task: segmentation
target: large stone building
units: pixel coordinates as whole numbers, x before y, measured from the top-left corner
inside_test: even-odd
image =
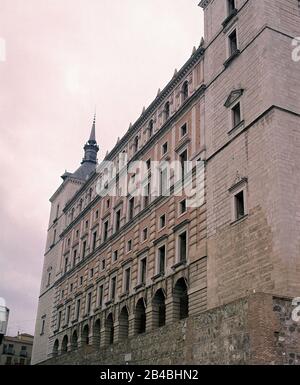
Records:
[[[299,0],[201,0],[200,5],[204,10],[205,35],[199,47],[149,106],[104,159],[113,162],[119,171],[103,188],[111,192],[113,183],[118,184],[114,194],[101,194],[100,182],[105,178],[104,163],[96,168],[98,147],[95,137],[95,121],[89,139],[84,148],[85,154],[81,165],[75,173],[64,173],[61,185],[51,198],[51,210],[33,350],[33,362],[106,363],[295,363],[300,362],[300,329],[292,315],[293,307],[292,298],[300,296],[300,104],[300,63],[292,59],[292,39],[300,34]],[[192,167],[181,167],[186,185],[192,186],[197,197],[176,193],[179,181],[161,165],[152,167],[153,160],[165,164],[172,160],[193,162]],[[122,177],[125,167],[138,159],[146,162],[146,172],[129,170],[129,182],[135,187],[126,195]],[[133,194],[138,180],[149,194]],[[121,162],[118,154],[127,155],[129,162]],[[171,195],[161,193],[164,188],[170,188]],[[153,177],[158,168],[159,178]]]

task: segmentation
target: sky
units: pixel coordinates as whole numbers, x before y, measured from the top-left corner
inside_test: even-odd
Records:
[[[100,149],[99,159],[103,159],[107,151],[113,148],[117,140],[140,115],[156,96],[158,89],[164,87],[172,77],[175,69],[179,69],[190,57],[194,46],[199,46],[203,32],[203,16],[198,0],[0,0],[0,165],[1,169],[0,190],[0,297],[4,298],[10,310],[10,316],[7,335],[14,335],[18,332],[33,333],[38,299],[50,206],[49,199],[61,182],[60,176],[67,170],[72,172],[78,167],[83,156],[83,145],[88,139],[95,109],[97,113],[96,134]]]

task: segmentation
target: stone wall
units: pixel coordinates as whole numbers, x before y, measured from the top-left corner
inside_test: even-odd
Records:
[[[42,363],[48,365],[57,364],[61,365],[70,364],[74,365],[83,364],[87,365],[130,364],[168,364],[172,365],[193,364],[300,364],[300,325],[293,321],[291,317],[293,308],[291,299],[275,297],[269,294],[257,293],[200,314],[141,335],[130,338],[124,342],[114,344],[104,349],[97,350],[90,346],[52,358]]]

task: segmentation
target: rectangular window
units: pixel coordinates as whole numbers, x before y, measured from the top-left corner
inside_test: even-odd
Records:
[[[185,231],[179,235],[179,261],[182,262],[186,262],[187,256],[187,232]]]
[[[149,205],[150,199],[150,183],[148,183],[144,188],[144,203],[143,207],[145,208]]]
[[[181,166],[181,176],[183,181],[185,176],[186,175],[187,167],[187,161],[188,159],[187,154],[187,150],[185,150],[179,155],[179,159]]]
[[[169,169],[165,168],[161,170],[160,171],[160,194],[163,195],[168,191],[168,170]]]
[[[74,319],[78,320],[80,316],[80,311],[81,301],[79,298],[76,303],[76,309],[75,316],[76,318]]]
[[[86,255],[86,250],[87,242],[85,241],[83,242],[82,251],[82,258],[84,259]]]
[[[227,0],[228,10],[228,15],[231,15],[235,9],[235,0]]]
[[[164,274],[165,272],[165,265],[166,253],[166,249],[165,244],[158,249],[158,273],[160,274]]]
[[[94,274],[94,270],[92,267],[90,270],[90,279],[93,278]]]
[[[148,237],[148,230],[146,227],[144,230],[143,228],[142,237],[142,241],[146,241]]]
[[[102,271],[105,270],[105,260],[104,258],[101,262],[101,269]]]
[[[185,198],[184,200],[179,203],[179,215],[183,214],[187,211],[186,200]]]
[[[96,248],[97,234],[96,230],[93,234],[92,246],[92,250],[95,250]]]
[[[112,259],[114,263],[115,262],[118,260],[118,250],[115,250],[113,253]]]
[[[160,229],[164,228],[166,224],[166,215],[164,214],[160,217],[159,224]]]
[[[129,221],[133,219],[134,213],[134,197],[132,197],[129,201],[128,217],[128,219]]]
[[[165,155],[168,151],[168,142],[167,142],[163,144],[162,147],[162,155]]]
[[[244,191],[242,191],[237,194],[236,194],[234,198],[235,200],[235,210],[236,220],[238,220],[244,217],[245,215],[245,210],[244,195]]]
[[[65,258],[64,272],[66,273],[68,269],[68,257]]]
[[[103,230],[103,241],[105,242],[108,238],[108,231],[109,221],[107,221],[109,220],[105,221],[103,227],[104,225]]]
[[[186,123],[181,127],[180,132],[180,136],[183,137],[187,134],[187,125]]]
[[[230,56],[234,54],[237,50],[238,49],[237,38],[237,33],[235,29],[229,36],[229,42]]]
[[[83,276],[80,276],[79,283],[80,287],[83,283]]]
[[[49,271],[48,276],[47,286],[50,286],[51,280],[51,271],[50,273]]]
[[[111,300],[113,301],[115,300],[116,292],[116,277],[112,277],[111,280],[110,295]]]
[[[69,305],[66,310],[66,323],[65,321],[66,325],[69,325],[70,318],[71,306]]]
[[[90,291],[87,296],[86,312],[86,314],[90,314],[91,310],[91,308],[92,294]]]
[[[147,271],[146,273],[147,263],[147,258],[144,258],[140,260],[140,283],[141,283],[145,284],[146,282],[146,275]]]
[[[61,325],[61,321],[62,313],[63,312],[59,311],[57,319],[57,330],[59,330]]]
[[[77,261],[77,250],[74,250],[73,253],[73,266],[75,266]]]
[[[97,210],[96,209],[95,215],[95,219],[98,219],[99,215],[99,211]]]
[[[56,240],[56,229],[54,229],[53,238],[53,246],[55,244]]]
[[[99,285],[98,298],[98,304],[101,309],[103,305],[104,293],[104,287],[102,284],[100,287]]]
[[[132,240],[128,240],[127,245],[127,250],[129,253],[132,249]]]
[[[121,210],[118,210],[115,214],[115,230],[116,232],[119,231],[120,227],[121,214]]]
[[[41,330],[40,334],[43,335],[45,330],[45,319],[42,319],[42,323]]]
[[[232,117],[233,127],[236,127],[241,121],[241,114],[240,103],[237,103],[232,109]]]
[[[125,293],[129,293],[130,289],[130,268],[127,268],[124,273],[124,289]]]

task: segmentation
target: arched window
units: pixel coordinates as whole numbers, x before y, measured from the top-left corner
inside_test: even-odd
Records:
[[[183,83],[182,90],[182,100],[183,102],[188,98],[189,94],[189,90],[188,81],[186,81]]]
[[[94,337],[93,339],[93,343],[96,348],[100,348],[100,336],[101,324],[100,319],[98,319],[95,321],[93,333]]]
[[[164,110],[165,122],[169,119],[170,115],[170,104],[168,101],[165,105]]]
[[[121,311],[119,318],[119,340],[123,340],[128,338],[129,324],[129,322],[128,317],[129,319],[128,311],[126,306],[124,306]]]
[[[68,337],[69,336],[65,335],[62,341],[62,345],[61,349],[63,353],[66,353],[68,348]]]
[[[84,345],[88,345],[89,343],[89,326],[87,325],[85,325],[82,331],[82,344]]]
[[[134,326],[135,334],[141,334],[145,332],[146,330],[146,312],[144,300],[143,298],[140,298],[137,303],[135,310],[135,319]]]
[[[114,326],[113,317],[112,313],[110,313],[107,318],[105,322],[105,339],[106,345],[109,345],[114,343]]]
[[[150,120],[148,128],[148,135],[149,139],[153,136],[153,132],[154,126],[153,120]]]
[[[76,350],[78,347],[78,338],[77,331],[75,330],[72,335],[71,346],[72,350]]]
[[[53,356],[57,356],[58,355],[59,343],[58,339],[56,339],[53,346]]]
[[[165,296],[162,289],[159,289],[153,298],[152,304],[153,312],[153,328],[165,326],[166,316]]]
[[[184,278],[180,278],[176,283],[174,290],[173,298],[174,304],[174,316],[175,320],[179,320],[187,318],[189,314],[189,308],[188,289]]]

